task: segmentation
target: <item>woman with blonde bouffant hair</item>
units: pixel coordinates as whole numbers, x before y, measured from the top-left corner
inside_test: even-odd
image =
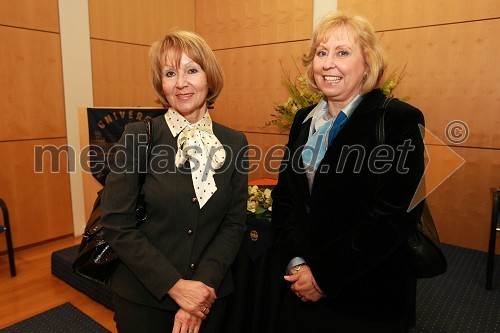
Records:
[[[284,296],[279,323],[279,332],[392,333],[408,332],[414,313],[414,296],[416,281],[405,255],[404,244],[415,229],[422,212],[422,203],[413,208],[410,204],[424,172],[424,147],[420,129],[424,124],[423,115],[418,109],[397,99],[388,99],[380,89],[387,64],[386,58],[373,29],[365,18],[332,11],[322,18],[313,31],[310,50],[303,58],[308,84],[313,91],[321,92],[323,97],[318,104],[298,110],[293,122],[277,185],[272,192],[273,202],[272,224],[275,231],[275,244],[281,256],[285,282],[288,288]]]

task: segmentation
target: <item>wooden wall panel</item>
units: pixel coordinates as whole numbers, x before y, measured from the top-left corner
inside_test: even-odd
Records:
[[[0,90],[0,104],[3,110],[3,115],[0,119],[0,154],[2,158],[2,172],[0,176],[0,197],[6,201],[9,210],[14,246],[18,248],[66,235],[72,234],[72,215],[69,191],[69,179],[65,166],[60,173],[49,173],[38,174],[34,172],[34,144],[52,144],[59,145],[66,143],[66,133],[63,82],[59,27],[58,0],[41,1],[35,0],[27,0],[19,1],[7,0],[2,2],[0,14],[0,55],[1,60]],[[0,237],[0,251],[6,250],[5,237]],[[44,159],[45,168],[49,168],[48,159]]]
[[[158,106],[155,102],[156,96],[149,80],[149,65],[148,54],[149,48],[145,46],[98,40],[91,40],[92,56],[92,68],[94,99],[94,105],[98,107],[105,106],[123,106],[127,107],[136,106]]]
[[[0,103],[3,115],[0,119],[0,141],[25,139],[62,137],[66,136],[65,122],[60,41],[58,34],[0,26],[0,57],[2,61],[0,65],[0,88],[2,92],[0,96]]]
[[[211,113],[214,120],[245,133],[251,145],[259,148],[261,155],[254,161],[256,168],[249,175],[250,181],[264,177],[277,178],[276,170],[271,169],[279,167],[281,156],[278,148],[271,163],[268,154],[275,145],[283,146],[289,137],[280,132],[278,128],[265,126],[272,118],[275,103],[282,104],[290,97],[282,80],[283,70],[289,73],[291,78],[295,78],[303,69],[301,58],[308,50],[312,28],[313,0],[275,1],[253,0],[238,2],[227,0],[217,0],[211,2],[196,0],[196,31],[205,38],[214,50],[223,67],[225,75],[225,86]]]
[[[405,77],[396,91],[396,96],[410,96],[409,102],[422,110],[426,117],[426,127],[446,145],[459,145],[452,148],[467,161],[457,172],[443,182],[428,198],[443,242],[485,251],[488,243],[492,201],[490,188],[500,186],[500,134],[498,130],[500,122],[496,108],[500,101],[500,92],[496,87],[500,77],[500,69],[494,65],[500,53],[500,48],[495,38],[500,28],[500,2],[492,0],[474,2],[459,0],[454,2],[425,0],[385,1],[363,0],[338,0],[338,9],[366,16],[377,31],[384,31],[381,38],[389,56],[390,70],[407,65]],[[448,124],[456,120],[464,121],[468,129],[468,139],[459,143],[449,140],[445,132]],[[437,155],[435,162],[447,169],[445,157]],[[497,244],[497,254],[500,249]]]
[[[153,41],[163,37],[168,30],[174,27],[190,30],[195,30],[195,19],[194,0],[184,1],[172,1],[150,0],[138,2],[131,0],[89,0],[89,9],[91,36],[94,106],[158,106],[155,102],[156,97],[149,81],[149,61],[148,57],[149,47]]]
[[[73,233],[69,178],[67,172],[67,162],[65,154],[61,154],[61,167],[59,172],[50,172],[51,168],[50,154],[46,153],[42,157],[43,167],[43,173],[35,173],[35,163],[34,145],[53,145],[58,148],[66,144],[66,139],[52,139],[50,140],[37,140],[0,142],[0,156],[2,156],[2,171],[0,175],[0,196],[8,206],[12,231],[13,243],[16,248],[44,241]],[[0,238],[0,251],[5,250],[5,237]]]
[[[482,0],[478,1],[460,0],[449,1],[449,0],[379,0],[337,0],[337,9],[343,10],[367,17],[377,31],[381,31],[404,28],[444,24],[500,17],[500,2],[496,0]]]
[[[274,106],[274,102],[281,104],[287,100],[288,93],[281,79],[283,73],[281,65],[294,77],[298,74],[295,63],[303,71],[300,59],[303,53],[308,52],[309,42],[302,41],[279,44],[275,44],[216,51],[216,55],[221,62],[225,75],[225,86],[219,98],[215,104],[215,109],[211,113],[214,119],[222,123],[244,132],[279,133],[279,129],[272,127],[265,127],[265,123],[271,120]]]
[[[59,32],[58,0],[46,0],[42,1],[38,0],[3,0],[1,5],[0,16],[0,25],[12,26],[45,31]]]
[[[289,41],[301,40],[310,38],[312,26],[312,0],[279,0],[275,1],[263,0],[247,0],[243,1],[221,0],[212,1],[196,0],[196,31],[206,38],[213,49],[220,49],[256,45],[278,43]]]
[[[172,0],[144,0],[140,1],[132,0],[89,0],[89,5],[90,27],[91,38],[110,40],[146,45],[151,45],[152,42],[160,38],[172,27],[176,27],[194,31],[195,27],[195,0],[189,0],[178,1]]]
[[[465,159],[466,163],[431,193],[428,199],[442,242],[483,251],[487,251],[489,236],[489,228],[491,219],[492,199],[490,188],[500,186],[500,150],[492,149],[460,148],[455,146],[454,151]],[[500,253],[500,243],[497,241],[497,253]]]
[[[381,40],[388,54],[390,66],[389,72],[396,68],[401,69],[407,63],[406,74],[396,92],[396,96],[410,96],[408,102],[420,108],[426,117],[426,127],[447,144],[452,144],[445,135],[447,124],[455,120],[461,120],[467,124],[469,131],[469,138],[461,145],[494,148],[500,148],[500,120],[498,109],[500,101],[500,90],[497,86],[500,81],[500,71],[496,65],[496,60],[500,54],[500,44],[495,42],[496,35],[500,28],[500,20],[485,21],[406,30],[390,31],[384,33]]]
[[[249,179],[250,181],[262,178],[270,178],[277,179],[280,164],[283,156],[284,146],[288,140],[288,135],[281,134],[245,133],[250,147],[249,152],[251,153],[249,162],[250,166]]]

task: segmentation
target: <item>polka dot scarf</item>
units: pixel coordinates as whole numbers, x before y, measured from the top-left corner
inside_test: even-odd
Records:
[[[178,136],[177,141],[178,148],[175,160],[176,167],[182,167],[188,160],[190,164],[192,179],[194,188],[199,205],[201,209],[215,192],[217,189],[213,175],[214,171],[222,167],[226,157],[224,149],[217,137],[213,134],[212,121],[208,111],[204,114],[203,118],[194,124],[189,123],[183,116],[170,107],[165,116],[166,121],[174,137]]]

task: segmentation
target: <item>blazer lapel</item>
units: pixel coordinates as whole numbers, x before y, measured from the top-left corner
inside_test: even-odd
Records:
[[[371,121],[366,118],[371,114],[374,114],[374,112],[382,107],[380,103],[380,96],[384,94],[379,90],[377,89],[372,92],[366,95],[359,105],[355,109],[344,126],[341,130],[333,140],[327,150],[324,156],[331,154],[335,149],[339,142],[342,142],[344,137],[351,134],[353,125],[361,121]]]
[[[306,121],[306,122],[302,124],[301,129],[297,138],[296,143],[296,149],[294,149],[296,157],[294,158],[298,158],[297,163],[292,163],[298,166],[300,170],[304,170],[304,168],[301,155],[304,147],[307,142],[309,134],[310,124],[311,126],[312,117]],[[298,172],[293,174],[295,174],[302,194],[305,199],[307,204],[310,204],[311,199],[307,177],[305,172]]]
[[[353,112],[346,123],[331,143],[327,150],[323,159],[318,168],[321,169],[324,163],[331,163],[328,173],[328,177],[337,177],[336,169],[339,162],[340,154],[343,145],[358,144],[360,143],[356,141],[353,142],[352,139],[358,138],[361,132],[371,129],[371,124],[375,124],[375,119],[379,118],[377,110],[381,108],[382,104],[385,99],[383,93],[378,89],[375,90],[367,94]],[[321,182],[323,177],[327,176],[324,174],[316,174],[313,182]]]

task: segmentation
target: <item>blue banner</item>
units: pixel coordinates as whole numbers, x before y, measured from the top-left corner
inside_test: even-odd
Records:
[[[90,170],[93,175],[100,183],[104,185],[105,177],[109,171],[107,162],[113,161],[113,157],[109,153],[110,148],[118,142],[127,124],[138,121],[142,121],[147,117],[153,118],[166,113],[166,109],[162,108],[128,108],[124,109],[112,108],[87,108],[89,135],[89,164]]]

